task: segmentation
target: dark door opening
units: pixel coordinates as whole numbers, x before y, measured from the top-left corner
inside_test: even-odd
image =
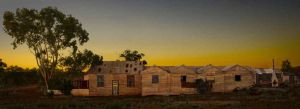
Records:
[[[116,96],[119,95],[119,81],[117,80],[113,80],[112,83],[112,95]]]

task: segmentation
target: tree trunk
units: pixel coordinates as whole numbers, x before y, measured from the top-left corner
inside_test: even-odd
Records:
[[[47,91],[49,90],[48,81],[45,77],[44,79],[45,84],[46,88],[46,92]]]

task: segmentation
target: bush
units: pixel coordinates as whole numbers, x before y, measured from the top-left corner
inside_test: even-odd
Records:
[[[64,93],[66,95],[70,95],[71,93],[72,87],[73,89],[72,81],[69,79],[68,78],[67,74],[63,73],[59,73],[55,74],[53,78],[50,80],[49,80],[48,84],[49,82],[49,89],[54,89],[62,91],[62,93]]]
[[[28,85],[37,84],[41,81],[41,77],[37,71],[35,70],[18,70],[20,71],[15,70],[11,70],[6,72],[1,72],[0,75],[0,88],[13,87],[24,86]]]
[[[63,87],[58,90],[61,90],[63,94],[64,93],[66,95],[71,95],[71,91],[73,88],[72,81],[70,80],[64,80],[63,84],[62,85]]]
[[[209,92],[210,88],[210,87],[207,81],[205,81],[201,79],[197,79],[196,82],[197,92],[202,94],[208,92]]]

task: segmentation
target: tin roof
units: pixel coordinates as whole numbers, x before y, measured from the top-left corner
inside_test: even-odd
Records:
[[[269,68],[270,69],[258,68],[254,70],[257,72],[255,73],[260,74],[272,74],[273,73],[273,69]],[[281,71],[277,69],[275,69],[275,73],[281,73]]]

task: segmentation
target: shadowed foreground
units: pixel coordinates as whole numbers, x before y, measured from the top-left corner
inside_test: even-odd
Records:
[[[10,89],[0,89],[0,109],[255,109],[300,109],[300,102],[296,102],[300,100],[300,88],[296,88],[290,89],[286,92],[278,91],[265,91],[258,94],[249,94],[249,91],[242,91],[233,93],[229,93],[225,94],[219,93],[200,95],[193,95],[171,96],[159,96],[137,97],[129,96],[131,97],[76,97],[66,96],[56,97],[50,98],[43,96],[38,87],[34,86],[29,86],[31,87],[26,87]]]

